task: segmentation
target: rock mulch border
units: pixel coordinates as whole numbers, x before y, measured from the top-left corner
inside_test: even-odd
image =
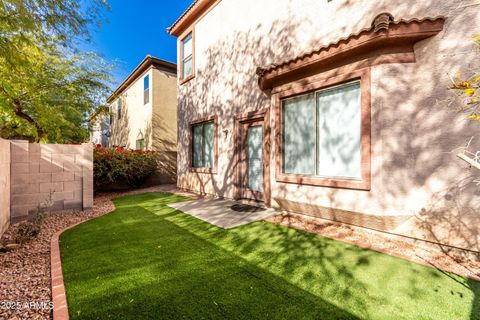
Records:
[[[468,277],[475,280],[480,281],[480,254],[469,252],[459,249],[449,249],[436,244],[429,244],[423,241],[413,241],[410,239],[399,236],[394,236],[381,232],[329,220],[317,218],[299,214],[290,214],[287,213],[267,219],[267,221],[278,224],[348,243],[364,248],[384,253],[389,255],[399,257],[420,264],[428,266],[445,271]]]
[[[69,320],[69,314],[65,288],[62,269],[61,260],[59,238],[62,233],[90,219],[87,219],[56,232],[51,239],[50,257],[51,265],[51,292],[53,303],[53,320]],[[129,192],[108,194],[109,199],[122,195],[129,194],[134,194],[138,193],[159,191],[180,194],[196,198],[197,196],[193,194],[183,192],[173,187],[167,186],[160,186],[146,189],[134,190]],[[113,210],[105,213],[112,212],[115,208],[112,201]]]
[[[188,192],[183,192],[171,185],[154,187],[124,192],[102,193],[96,197],[93,210],[72,212],[57,212],[49,214],[42,223],[42,229],[38,237],[15,250],[0,255],[0,301],[23,302],[29,301],[54,302],[53,316],[54,320],[69,319],[68,308],[63,280],[59,243],[59,236],[65,231],[81,223],[96,217],[112,212],[115,208],[111,199],[119,196],[150,192],[169,192],[197,198],[200,197]],[[325,220],[313,220],[305,216],[280,215],[266,220],[268,221],[328,237],[392,255],[401,257],[415,262],[432,266],[439,269],[450,271],[476,279],[480,279],[480,261],[453,256],[446,252],[431,251],[408,242],[390,239],[385,235],[371,232],[365,229]],[[53,312],[49,309],[16,308],[18,309],[0,309],[0,319],[50,319]],[[5,241],[12,240],[15,234],[16,225],[9,228],[1,240]]]
[[[49,213],[42,222],[40,233],[36,238],[11,251],[0,254],[0,302],[15,305],[14,309],[0,306],[0,319],[9,319],[13,320],[26,319],[32,320],[51,319],[52,311],[49,306],[53,298],[59,294],[52,289],[59,283],[53,284],[52,266],[57,266],[58,259],[55,264],[51,264],[51,245],[52,239],[58,232],[58,237],[65,230],[85,221],[107,214],[115,209],[112,199],[119,196],[149,192],[169,192],[191,196],[192,194],[179,191],[172,184],[122,192],[101,193],[95,197],[93,209],[84,211],[63,211]],[[18,225],[11,225],[0,240],[6,243],[13,242]],[[28,305],[32,303],[41,303],[41,307]]]

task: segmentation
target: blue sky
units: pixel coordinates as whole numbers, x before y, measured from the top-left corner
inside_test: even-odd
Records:
[[[114,62],[116,67],[113,73],[115,86],[119,85],[123,80],[139,63],[147,54],[176,63],[176,38],[169,35],[166,30],[191,4],[192,0],[161,1],[157,0],[109,0],[110,10],[104,13],[107,23],[102,23],[102,27],[91,26],[92,43],[89,45],[90,49],[101,55],[109,62]]]

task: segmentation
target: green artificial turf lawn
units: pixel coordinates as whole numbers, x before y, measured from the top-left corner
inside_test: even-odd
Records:
[[[75,319],[183,319],[348,319],[352,318],[381,319],[480,319],[480,283],[469,279],[413,263],[405,260],[319,236],[266,222],[258,222],[229,230],[220,229],[165,205],[188,199],[184,197],[162,193],[148,193],[118,198],[114,201],[117,209],[113,213],[91,220],[63,233],[61,237],[61,254],[70,315]]]

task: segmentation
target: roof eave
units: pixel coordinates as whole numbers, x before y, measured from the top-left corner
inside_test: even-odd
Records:
[[[167,32],[171,35],[178,37],[193,23],[197,20],[199,16],[200,16],[214,4],[219,0],[195,0],[192,4],[171,26],[167,28]]]
[[[371,27],[329,44],[311,52],[281,63],[257,68],[258,82],[261,89],[266,90],[272,89],[278,83],[282,83],[283,79],[296,76],[308,69],[323,67],[343,61],[347,61],[346,57],[357,55],[362,56],[367,53],[373,56],[382,51],[393,53],[398,47],[398,52],[407,53],[411,53],[409,61],[414,60],[414,44],[419,41],[438,34],[443,28],[445,17],[438,17],[434,18],[430,18],[394,21],[384,24],[376,25],[377,17],[373,22]],[[383,15],[390,15],[386,13]]]
[[[164,71],[169,72],[176,75],[177,71],[177,65],[171,62],[156,58],[148,54],[127,77],[118,87],[107,99],[107,103],[111,103],[114,99],[130,86],[139,76],[149,68],[153,66]]]

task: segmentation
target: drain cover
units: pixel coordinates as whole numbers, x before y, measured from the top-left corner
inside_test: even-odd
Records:
[[[259,207],[245,204],[235,204],[230,207],[231,210],[239,212],[251,212],[249,213],[265,211],[267,209]]]

